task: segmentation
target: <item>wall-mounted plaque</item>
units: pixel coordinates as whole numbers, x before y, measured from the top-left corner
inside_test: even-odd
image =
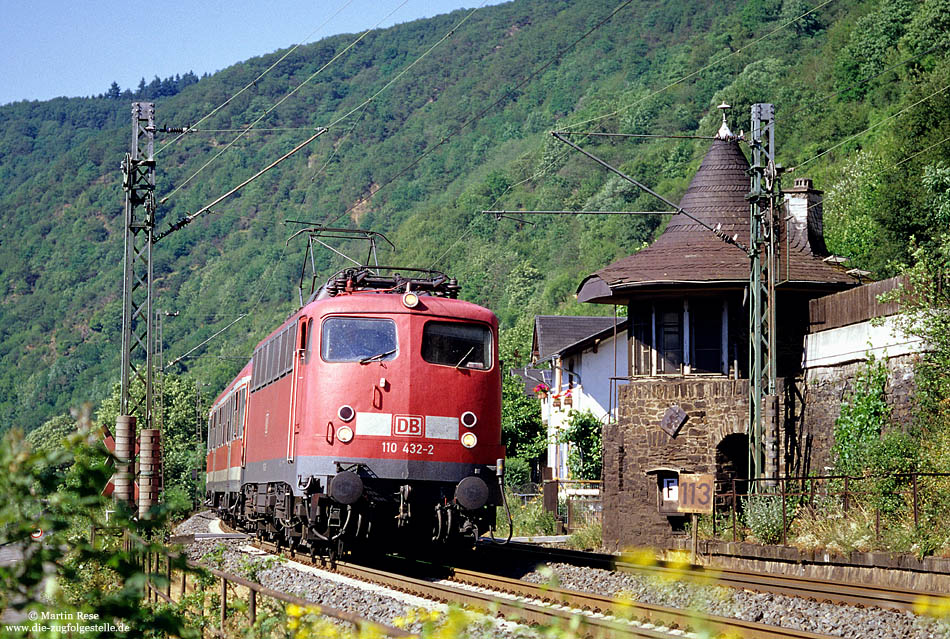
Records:
[[[672,438],[676,437],[680,429],[687,419],[687,414],[677,405],[673,405],[668,408],[663,417],[660,423],[660,428]]]

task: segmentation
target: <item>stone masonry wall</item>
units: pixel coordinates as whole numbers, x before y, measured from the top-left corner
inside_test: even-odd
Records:
[[[817,474],[825,474],[825,468],[831,465],[830,451],[833,443],[834,425],[841,412],[841,406],[853,388],[856,371],[866,366],[866,362],[859,361],[837,365],[810,369],[806,371],[803,399],[802,422],[802,431],[813,440],[810,470]],[[915,354],[895,357],[885,360],[889,375],[886,391],[887,402],[892,408],[892,422],[896,424],[907,424],[911,423],[915,388],[913,380],[914,366],[919,356]]]
[[[748,380],[691,379],[635,380],[619,388],[620,415],[617,423],[604,428],[604,494],[603,535],[605,544],[611,551],[632,546],[665,545],[669,543],[674,525],[682,523],[681,518],[664,516],[657,511],[657,477],[645,475],[647,470],[659,467],[669,467],[703,473],[714,473],[716,469],[715,454],[717,445],[726,435],[745,432],[748,415]],[[685,411],[687,419],[676,436],[672,438],[658,427],[664,414],[671,405],[677,405]]]
[[[749,410],[748,381],[716,378],[636,379],[618,389],[619,414],[617,423],[604,427],[603,539],[605,547],[613,551],[633,546],[668,546],[684,519],[658,513],[657,478],[645,471],[662,467],[701,473],[716,473],[716,447],[727,435],[746,432]],[[767,476],[824,475],[831,462],[834,426],[842,404],[853,386],[855,374],[866,362],[850,363],[807,370],[804,378],[779,379],[776,424],[765,433]],[[885,360],[890,374],[887,393],[894,424],[910,423],[914,391],[913,378],[914,354]],[[674,438],[659,428],[664,414],[671,405],[677,405],[687,413],[687,420]]]

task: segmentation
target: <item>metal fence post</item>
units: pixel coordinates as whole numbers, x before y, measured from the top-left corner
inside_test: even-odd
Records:
[[[257,613],[256,612],[257,595],[257,591],[253,589],[250,589],[249,604],[249,609],[250,621],[252,625],[256,622]]]
[[[151,601],[151,591],[150,584],[151,578],[152,558],[152,554],[150,551],[146,553],[145,563],[146,561],[145,570],[145,589],[146,601]]]
[[[786,493],[786,484],[784,478],[780,480],[780,487],[782,502],[782,520],[783,524],[782,535],[782,541],[783,545],[787,545],[787,516]]]
[[[225,627],[227,611],[227,582],[225,578],[221,576],[221,610],[220,619],[221,625],[220,625],[222,634],[225,634]]]
[[[171,556],[166,554],[166,575],[167,579],[166,588],[166,596],[171,597],[171,581],[172,577]]]
[[[849,476],[844,476],[844,485],[843,508],[846,513],[849,509]]]
[[[919,524],[918,499],[918,491],[917,472],[912,473],[913,504],[914,522],[916,528]]]
[[[736,481],[733,477],[731,481],[732,495],[732,519],[734,543],[738,540],[737,533],[737,504]]]

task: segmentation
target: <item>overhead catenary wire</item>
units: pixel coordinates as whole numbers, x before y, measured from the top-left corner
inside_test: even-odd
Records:
[[[206,345],[242,320],[251,315],[262,302],[266,293],[271,287],[285,255],[287,246],[283,245],[277,260],[274,264],[269,277],[262,276],[260,284],[259,293],[256,300],[247,311],[236,318],[213,335],[163,367],[163,371],[175,364],[185,359],[193,358],[192,354],[201,347]]]
[[[930,150],[945,143],[950,140],[950,135],[941,140],[926,147],[918,151],[898,162],[894,165],[895,167],[900,166],[905,163]]]
[[[648,95],[634,103],[610,113],[585,120],[566,126],[567,130],[575,128],[617,115],[693,77],[769,37],[832,2],[832,0],[827,0],[821,4],[809,10],[792,20],[788,21],[777,28],[761,37],[700,69],[684,76],[662,88]],[[436,260],[430,268],[435,266],[471,232],[473,219],[462,233]],[[578,40],[567,48],[570,49],[594,30],[598,28],[629,3],[624,3]],[[490,209],[513,188],[529,180],[523,181],[508,187],[488,208]],[[377,189],[368,196],[371,197],[381,189]],[[563,133],[574,135],[578,133],[566,131]],[[368,197],[357,203],[362,204]],[[535,73],[527,79],[529,80],[534,77]],[[343,213],[349,213],[352,207]],[[404,169],[397,177],[408,169]],[[557,58],[563,54],[559,52]]]
[[[620,11],[631,4],[634,0],[625,0],[606,16],[568,45],[559,51],[541,66],[533,71],[512,88],[505,91],[502,96],[456,127],[435,144],[424,151],[402,169],[388,179],[381,185],[359,201],[331,220],[325,223],[330,224],[343,217],[359,206],[364,204],[382,190],[406,173],[472,123],[478,120],[491,110],[508,99],[515,92],[539,75],[612,18]]]
[[[391,86],[442,43],[454,34],[457,29],[459,28],[486,4],[487,0],[483,0],[482,4],[472,10],[467,14],[441,38],[389,81],[379,90],[363,102],[330,123],[326,128],[331,129],[349,117],[354,113],[363,108],[373,101],[377,97]]]
[[[196,131],[195,127],[214,115],[229,104],[236,98],[255,85],[265,76],[284,60],[298,49],[314,35],[328,24],[347,7],[352,4],[353,0],[347,0],[341,6],[322,23],[302,39],[300,43],[295,44],[275,62],[235,94],[229,97],[222,103],[203,116],[192,125],[180,132],[178,136],[161,146],[153,155],[158,155],[166,148],[180,140],[186,134]],[[229,130],[221,130],[217,132],[233,132]]]
[[[797,170],[832,151],[842,146],[852,140],[865,134],[887,122],[905,113],[911,109],[944,92],[950,89],[950,84],[940,89],[904,108],[887,117],[844,139],[821,152],[789,169],[788,173]]]
[[[565,126],[569,130],[588,124],[600,121],[620,114],[640,104],[725,61],[754,46],[805,17],[831,3],[834,0],[825,0],[824,2],[792,19],[746,45],[737,49],[682,77],[630,104],[608,113]]]
[[[346,133],[333,144],[333,150],[324,163],[311,177],[310,181],[314,182],[316,178],[323,174],[338,153],[343,144],[347,141],[363,118],[368,108],[368,104],[364,108],[359,117],[355,119],[352,125]]]
[[[811,108],[851,90],[866,84],[884,74],[894,70],[926,55],[938,49],[943,48],[942,43],[908,57],[880,71],[823,96],[813,101],[804,104],[784,114],[779,114],[774,121],[778,122],[791,117],[805,109]]]
[[[488,208],[492,208],[513,189],[521,185],[538,178],[556,165],[569,154],[569,150],[565,149],[550,159],[546,165],[542,167],[532,175],[524,179],[509,186],[490,204]],[[473,217],[458,238],[444,250],[428,268],[432,269],[441,262],[443,258],[451,252],[471,231],[477,217]]]
[[[251,177],[245,180],[237,186],[217,198],[194,213],[185,216],[164,231],[154,236],[153,243],[157,242],[171,233],[176,231],[188,224],[201,215],[210,210],[215,206],[282,162],[296,153],[318,137],[326,132],[325,128],[319,131],[287,153]]]
[[[406,4],[409,0],[403,0],[398,6],[359,36],[342,50],[281,98],[244,129],[230,142],[221,149],[191,175],[160,200],[160,203],[164,203],[171,197],[190,182],[228,150],[258,123],[321,73],[334,62],[359,43],[371,32]]]

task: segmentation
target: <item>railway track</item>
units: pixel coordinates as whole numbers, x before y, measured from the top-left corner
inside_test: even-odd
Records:
[[[933,601],[947,600],[947,595],[943,593],[902,589],[863,584],[846,583],[803,577],[726,569],[709,569],[698,566],[671,566],[663,561],[648,565],[625,560],[621,556],[599,553],[591,553],[513,543],[508,546],[479,545],[479,552],[489,555],[501,555],[495,560],[505,563],[520,559],[537,563],[565,563],[587,567],[619,571],[668,579],[683,579],[754,591],[801,597],[816,601],[865,607],[876,607],[911,612],[923,597]]]
[[[633,637],[651,639],[690,636],[724,636],[751,639],[769,638],[786,639],[816,639],[828,636],[803,631],[630,601],[620,600],[595,594],[549,587],[467,569],[442,567],[406,562],[398,572],[345,562],[337,562],[334,569],[336,573],[429,599],[451,603],[501,616],[510,621],[567,628],[579,622],[578,633],[591,637]],[[277,546],[268,542],[254,541],[252,545],[266,552],[277,554]],[[284,556],[301,563],[323,567],[320,562],[310,562],[306,557],[280,552]],[[428,577],[412,576],[428,571]]]

